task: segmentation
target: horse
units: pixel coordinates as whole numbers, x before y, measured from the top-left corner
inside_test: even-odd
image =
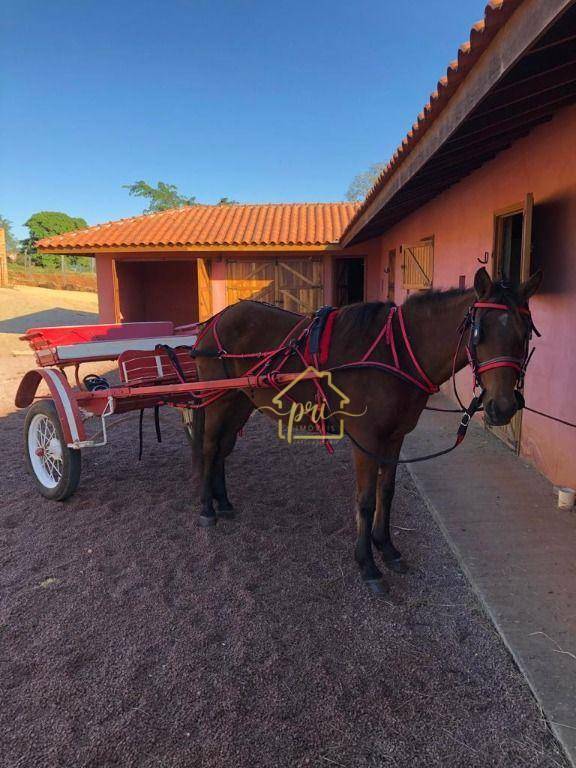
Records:
[[[401,308],[390,302],[368,302],[341,307],[335,315],[325,370],[332,371],[333,382],[350,400],[342,416],[345,433],[352,442],[356,484],[356,541],[353,553],[363,582],[376,595],[388,591],[382,573],[376,564],[373,548],[380,554],[385,567],[395,573],[405,573],[409,567],[391,538],[390,521],[397,465],[405,436],[415,428],[431,394],[470,362],[481,391],[476,407],[482,402],[486,421],[491,425],[506,425],[522,405],[521,387],[533,325],[527,303],[542,282],[540,271],[518,286],[493,281],[483,267],[477,271],[472,288],[422,292],[408,296]],[[199,380],[210,380],[242,376],[254,369],[255,354],[266,359],[266,351],[281,349],[282,372],[299,372],[305,368],[297,333],[310,318],[270,305],[246,299],[225,309],[205,329],[195,348]],[[274,415],[273,397],[279,393],[271,375],[266,386],[227,391],[206,407],[195,410],[189,427],[195,471],[200,484],[201,507],[199,525],[207,526],[235,515],[226,487],[225,461],[234,448],[238,434],[256,408]],[[289,391],[293,402],[304,404],[319,399],[314,380],[301,380]],[[368,364],[358,364],[369,348],[372,352]],[[267,357],[273,368],[277,356]]]

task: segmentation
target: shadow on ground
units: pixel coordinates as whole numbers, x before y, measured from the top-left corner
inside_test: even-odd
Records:
[[[28,328],[46,327],[62,325],[77,325],[98,323],[98,314],[76,309],[70,309],[58,307],[49,309],[15,317],[8,319],[0,320],[0,333],[11,333],[24,334]]]

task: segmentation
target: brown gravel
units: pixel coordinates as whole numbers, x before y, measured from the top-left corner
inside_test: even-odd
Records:
[[[60,505],[41,500],[25,474],[21,457],[22,413],[0,419],[2,485],[0,519],[0,765],[4,768],[75,768],[284,767],[453,766],[470,768],[567,765],[524,681],[477,602],[405,471],[400,472],[396,506],[397,540],[413,567],[409,576],[389,576],[390,595],[384,600],[370,596],[359,583],[353,558],[353,494],[348,447],[342,444],[332,459],[317,445],[286,446],[276,439],[274,427],[260,417],[253,419],[229,464],[229,488],[240,511],[238,519],[207,531],[196,527],[187,448],[175,414],[163,415],[165,441],[156,446],[149,418],[144,460],[137,463],[136,422],[125,423],[112,433],[112,446],[85,453],[82,485],[72,501]]]

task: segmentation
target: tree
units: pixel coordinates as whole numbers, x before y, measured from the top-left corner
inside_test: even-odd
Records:
[[[34,256],[34,261],[40,266],[56,266],[54,259],[59,257],[36,255],[36,244],[39,239],[72,231],[84,228],[88,226],[87,222],[81,217],[71,217],[65,213],[59,212],[42,211],[31,215],[24,225],[29,229],[29,237],[21,242],[25,252]]]
[[[25,241],[31,248],[35,248],[36,242],[40,239],[84,228],[88,226],[87,222],[81,217],[71,217],[65,213],[59,212],[42,211],[31,215],[24,225],[29,229],[29,238]]]
[[[148,207],[144,210],[145,214],[158,212],[171,209],[193,206],[198,204],[196,196],[188,197],[180,194],[176,185],[166,183],[159,181],[155,187],[142,180],[122,187],[128,189],[130,195],[146,199],[149,203]],[[217,205],[233,205],[238,204],[236,200],[233,200],[227,197],[221,197]]]
[[[386,167],[386,163],[379,163],[371,165],[368,170],[355,176],[350,185],[346,194],[346,199],[352,202],[363,200],[374,184],[382,171]]]
[[[6,247],[7,253],[15,253],[18,249],[18,241],[14,236],[11,229],[12,225],[12,222],[1,215],[0,216],[0,228],[3,228],[5,231],[6,243]]]
[[[140,180],[132,184],[122,186],[129,190],[130,195],[143,198],[147,200],[149,204],[143,213],[152,213],[170,209],[196,205],[196,197],[191,197],[187,198],[179,193],[176,185],[166,183],[159,181],[156,187],[153,187],[144,181]]]

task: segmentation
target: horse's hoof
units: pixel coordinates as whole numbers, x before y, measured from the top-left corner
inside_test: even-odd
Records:
[[[198,519],[198,526],[204,528],[215,526],[217,523],[217,516],[212,516],[200,515]]]
[[[388,589],[383,579],[380,578],[376,579],[364,579],[363,582],[366,586],[373,594],[378,595],[384,595],[388,593]]]
[[[221,509],[217,510],[217,517],[223,519],[228,519],[226,520],[234,519],[236,515],[234,508],[230,507],[229,509]]]
[[[386,567],[391,571],[395,573],[401,574],[405,574],[409,571],[409,567],[405,560],[402,557],[391,560],[385,560],[384,562]]]

